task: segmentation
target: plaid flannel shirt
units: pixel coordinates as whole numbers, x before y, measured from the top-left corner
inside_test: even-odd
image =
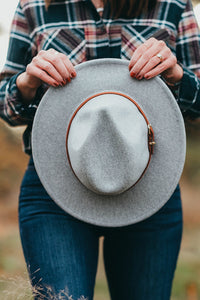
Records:
[[[20,0],[12,22],[8,52],[5,65],[0,75],[1,82],[0,89],[0,117],[11,125],[28,125],[23,138],[26,153],[31,153],[31,131],[34,115],[41,99],[47,88],[44,84],[39,88],[34,99],[30,105],[24,105],[20,93],[16,85],[16,77],[27,68],[25,67],[39,51],[53,48],[66,54],[75,66],[87,60],[102,58],[119,58],[129,60],[137,47],[161,28],[168,34],[167,45],[176,56],[184,71],[183,77],[176,93],[177,101],[184,116],[190,118],[198,118],[200,114],[200,76],[200,55],[198,26],[194,16],[191,0],[158,0],[155,9],[136,18],[126,19],[122,18],[114,19],[109,16],[109,4],[105,7],[102,19],[98,14],[91,0],[55,0],[46,11],[44,0]],[[163,33],[157,39],[163,39]]]

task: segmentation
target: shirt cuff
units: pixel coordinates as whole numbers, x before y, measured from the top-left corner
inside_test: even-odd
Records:
[[[14,119],[19,123],[26,124],[32,122],[33,119],[38,106],[41,99],[48,87],[45,85],[41,85],[37,90],[36,94],[34,98],[30,104],[24,104],[22,96],[17,86],[16,82],[17,78],[24,70],[22,72],[18,73],[11,78],[10,80],[6,91],[7,107],[10,112],[9,114],[13,116],[13,120]]]
[[[198,77],[190,70],[186,67],[182,65],[183,71],[183,77],[180,85],[178,98],[177,100],[184,117],[190,118],[192,119],[196,118],[200,116],[200,83]]]

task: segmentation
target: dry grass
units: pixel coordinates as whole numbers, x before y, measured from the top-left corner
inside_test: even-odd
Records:
[[[77,299],[74,299],[69,293],[67,287],[65,290],[61,290],[60,292],[56,294],[50,286],[46,286],[45,289],[45,296],[44,293],[44,288],[43,286],[31,287],[29,280],[21,276],[17,276],[13,277],[6,278],[1,277],[0,282],[0,286],[4,287],[0,297],[0,299],[5,300],[32,300],[36,297],[39,300],[86,300],[88,299],[83,296]]]
[[[26,281],[23,277],[19,276],[11,277],[7,278],[4,276],[2,276],[0,280],[0,283],[2,291],[1,294],[0,299],[11,300],[30,300],[28,299],[32,300],[33,298],[31,292],[31,288],[28,278]]]
[[[24,170],[28,160],[28,156],[23,153],[22,149],[22,145],[21,138],[22,132],[20,128],[15,130],[9,127],[4,123],[0,119],[0,138],[1,142],[0,151],[0,200],[2,201],[5,196],[10,193],[11,187],[19,186]]]

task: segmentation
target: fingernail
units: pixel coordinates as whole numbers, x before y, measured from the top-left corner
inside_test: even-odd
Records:
[[[131,71],[130,76],[134,78],[136,75],[133,71],[132,73]]]
[[[129,67],[129,71],[130,71],[132,67],[130,65]]]
[[[62,86],[62,87],[66,84],[64,80],[62,81],[60,81],[58,85],[58,86]]]
[[[56,83],[56,82],[52,84],[54,87],[58,87],[59,85],[59,83]]]
[[[76,77],[76,72],[72,72],[71,75],[72,78]]]
[[[139,80],[140,80],[144,77],[141,75],[140,75],[135,78]]]

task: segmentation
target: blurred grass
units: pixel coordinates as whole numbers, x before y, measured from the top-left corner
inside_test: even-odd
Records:
[[[200,182],[200,124],[199,122],[197,123],[186,123],[186,127],[187,145],[186,159],[184,168],[184,172],[183,174],[187,181],[191,184],[195,186],[198,186]]]
[[[0,152],[0,198],[1,202],[6,195],[10,193],[11,189],[15,189],[19,185],[26,163],[28,159],[27,155],[24,154],[22,150],[22,145],[21,136],[22,128],[14,129],[9,127],[4,123],[0,119],[0,137],[1,141]]]
[[[173,284],[172,295],[172,300],[197,300],[200,295],[200,226],[194,227],[187,223],[184,228],[182,244],[180,253],[177,267]],[[194,294],[193,298],[190,297]]]

